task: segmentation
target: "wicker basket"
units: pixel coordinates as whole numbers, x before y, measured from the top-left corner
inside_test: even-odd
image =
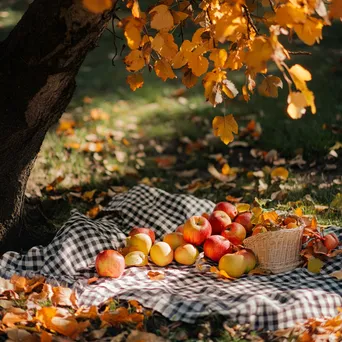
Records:
[[[274,274],[285,272],[292,270],[299,266],[301,262],[300,253],[302,242],[302,236],[304,229],[304,225],[299,226],[301,227],[289,229],[282,229],[275,231],[270,231],[246,238],[243,243],[245,247],[252,250],[256,256],[257,256],[260,268],[261,268]]]

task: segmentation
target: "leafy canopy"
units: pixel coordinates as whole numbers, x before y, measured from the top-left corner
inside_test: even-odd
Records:
[[[324,25],[330,25],[332,18],[342,19],[342,0],[333,0],[327,6],[323,0],[193,0],[162,0],[145,11],[141,11],[138,0],[126,0],[125,4],[132,14],[120,20],[118,26],[122,28],[130,51],[123,60],[128,71],[127,82],[133,91],[143,86],[143,69],[153,71],[164,81],[175,78],[180,73],[182,82],[187,88],[193,87],[201,77],[204,90],[204,97],[214,106],[223,103],[226,98],[234,98],[240,92],[229,78],[229,72],[236,70],[243,70],[245,75],[245,83],[240,90],[246,102],[257,88],[260,95],[268,97],[278,97],[278,88],[283,88],[283,81],[278,77],[268,74],[269,63],[274,62],[288,86],[287,113],[293,119],[300,119],[309,107],[313,115],[316,111],[314,93],[307,87],[307,82],[311,80],[310,72],[298,64],[289,68],[286,63],[291,57],[291,52],[286,49],[280,41],[281,35],[290,40],[296,35],[301,41],[310,46],[322,40],[322,29]],[[233,140],[233,133],[237,133],[237,125],[233,115],[222,117],[215,116],[213,122],[214,133],[226,144]],[[84,6],[90,11],[98,14],[113,7],[112,0],[83,0]],[[192,26],[197,27],[190,41],[184,38],[184,30]],[[183,38],[179,45],[175,40],[177,34]]]

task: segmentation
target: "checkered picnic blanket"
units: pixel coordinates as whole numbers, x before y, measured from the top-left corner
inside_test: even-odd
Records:
[[[337,314],[337,307],[342,307],[342,283],[328,275],[332,272],[342,268],[342,255],[327,263],[319,275],[311,274],[305,269],[299,269],[279,275],[263,276],[245,276],[237,280],[231,281],[217,279],[214,273],[204,273],[193,267],[181,266],[172,264],[165,268],[154,266],[128,268],[120,279],[100,279],[95,283],[88,285],[86,280],[95,275],[94,260],[99,251],[120,247],[131,227],[136,226],[153,227],[159,239],[166,233],[173,231],[190,216],[211,211],[214,206],[212,202],[192,196],[177,194],[173,195],[161,190],[142,185],[138,185],[126,193],[115,196],[105,210],[108,215],[96,220],[92,220],[75,211],[47,247],[37,246],[22,255],[10,251],[0,258],[0,276],[9,277],[16,272],[24,275],[43,274],[52,282],[72,286],[77,292],[80,305],[100,304],[110,297],[118,297],[124,299],[136,299],[145,306],[158,311],[169,319],[193,323],[199,318],[214,313],[221,314],[238,323],[250,323],[253,329],[259,328],[275,330],[292,326],[297,322],[310,317],[331,316]],[[164,270],[165,276],[164,280],[154,281],[147,276],[148,270]],[[342,229],[331,227],[330,231],[335,231],[342,239]]]

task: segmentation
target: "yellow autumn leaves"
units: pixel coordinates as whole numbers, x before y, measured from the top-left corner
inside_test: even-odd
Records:
[[[293,31],[306,45],[312,45],[322,39],[322,26],[330,24],[330,18],[341,18],[342,0],[333,0],[329,6],[324,5],[323,0],[311,1],[294,0],[276,1],[271,7],[269,1],[263,1],[258,5],[263,7],[263,17],[259,19],[260,13],[254,13],[257,7],[254,3],[243,0],[230,1],[216,0],[202,1],[198,7],[188,0],[164,0],[142,12],[138,0],[126,0],[126,6],[132,13],[119,21],[118,26],[123,29],[124,36],[130,50],[123,60],[129,73],[126,80],[133,92],[144,85],[143,70],[154,71],[156,75],[164,81],[179,77],[187,88],[193,88],[201,78],[206,100],[215,106],[229,99],[233,99],[241,92],[241,98],[247,101],[257,88],[259,95],[276,98],[283,87],[283,80],[277,76],[267,74],[270,62],[274,62],[289,86],[287,114],[294,119],[299,119],[309,107],[312,113],[316,112],[313,92],[308,89],[306,83],[311,80],[311,74],[298,63],[290,68],[284,62],[291,57],[289,51],[281,44],[279,37],[283,35],[292,37]],[[100,13],[113,7],[113,0],[82,0],[85,8],[95,13]],[[245,74],[245,81],[240,90],[231,80],[230,71],[243,69]],[[223,130],[215,130],[225,143],[232,140],[231,134],[221,134]],[[189,37],[188,25],[195,25],[198,29]],[[234,133],[235,129],[229,131]]]

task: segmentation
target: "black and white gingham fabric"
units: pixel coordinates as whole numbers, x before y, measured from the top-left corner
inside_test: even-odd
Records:
[[[52,282],[72,286],[77,292],[80,305],[100,304],[111,297],[126,299],[136,299],[145,306],[160,312],[167,318],[192,323],[197,319],[213,313],[221,314],[238,323],[250,323],[253,329],[261,328],[273,330],[291,327],[296,323],[310,317],[331,316],[336,315],[338,307],[342,307],[342,282],[328,275],[342,268],[342,255],[327,263],[319,275],[310,274],[306,269],[299,269],[279,275],[244,277],[234,281],[218,280],[213,273],[200,273],[195,267],[180,266],[173,263],[164,269],[152,265],[141,268],[134,267],[126,269],[124,275],[118,279],[100,279],[95,283],[88,285],[86,280],[96,275],[93,266],[97,253],[104,249],[114,249],[121,246],[127,234],[133,226],[152,227],[159,239],[166,233],[173,231],[190,216],[212,211],[214,203],[186,195],[172,195],[164,191],[142,185],[138,185],[128,192],[114,197],[106,210],[109,215],[97,220],[91,220],[75,211],[50,244],[45,247],[40,246],[30,249],[24,256],[14,252],[5,253],[0,260],[0,276],[9,277],[16,272],[24,275],[43,274]],[[153,281],[147,277],[148,270],[161,270],[165,272],[165,280]],[[342,240],[342,229],[331,226],[330,230],[335,232]]]

